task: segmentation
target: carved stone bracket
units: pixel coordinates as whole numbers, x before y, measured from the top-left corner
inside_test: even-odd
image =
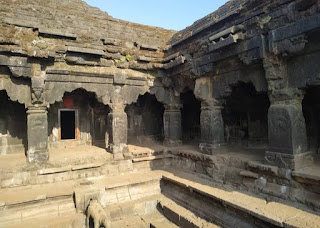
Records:
[[[265,74],[268,84],[268,90],[270,91],[279,90],[287,87],[288,83],[287,61],[287,59],[280,56],[270,55],[265,55],[263,61],[263,65],[265,70]]]
[[[21,81],[18,79],[13,78],[9,78],[7,79],[0,79],[0,90],[4,90],[8,93],[7,94],[11,101],[16,101],[20,103],[20,104],[24,104],[27,108],[31,103],[31,97],[30,84],[29,82]]]
[[[272,52],[276,55],[282,54],[283,55],[291,54],[296,53],[302,51],[305,47],[306,43],[308,42],[307,37],[305,34],[300,34],[295,36],[294,36],[271,44]]]
[[[44,78],[42,77],[33,77],[31,78],[32,92],[32,104],[35,105],[39,105],[43,104],[45,100],[44,99],[44,86],[45,88]]]

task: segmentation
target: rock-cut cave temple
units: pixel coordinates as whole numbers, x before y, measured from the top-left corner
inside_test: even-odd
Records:
[[[115,19],[106,13],[79,0],[0,0],[0,227],[92,227],[96,228],[147,227],[161,228],[166,227],[198,228],[207,227],[289,227],[320,228],[320,0],[231,0],[217,10],[179,32]]]

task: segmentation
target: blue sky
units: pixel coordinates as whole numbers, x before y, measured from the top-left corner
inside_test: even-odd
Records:
[[[205,16],[214,11],[227,2],[227,0],[136,0],[138,1],[130,0],[85,0],[89,5],[97,7],[104,11],[108,12],[112,17],[129,21],[147,25],[162,27],[167,29],[180,30],[190,25],[195,21]]]

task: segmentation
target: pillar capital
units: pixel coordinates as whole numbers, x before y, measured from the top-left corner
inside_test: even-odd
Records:
[[[224,101],[223,100],[209,99],[207,100],[205,100],[201,102],[201,110],[222,110],[224,108],[223,105]]]
[[[28,106],[27,109],[27,114],[43,113],[47,113],[48,108],[46,107],[48,106],[41,105],[43,106],[33,105],[32,106]]]
[[[126,107],[124,103],[112,103],[109,105],[111,109],[112,114],[113,113],[121,113],[125,112],[125,107]]]
[[[174,103],[172,104],[166,104],[164,105],[165,109],[165,111],[179,111],[180,113],[180,109],[182,108],[182,105],[180,104]]]
[[[275,104],[294,105],[301,105],[301,103],[304,97],[304,91],[296,88],[284,88],[286,89],[274,90],[270,92],[269,96],[271,104]]]

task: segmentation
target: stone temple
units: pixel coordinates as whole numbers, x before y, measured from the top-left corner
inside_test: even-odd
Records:
[[[214,12],[181,31],[172,31],[119,20],[79,0],[0,0],[0,227],[175,227],[189,228],[204,227],[300,227],[313,228],[320,227],[320,0],[231,0]]]

